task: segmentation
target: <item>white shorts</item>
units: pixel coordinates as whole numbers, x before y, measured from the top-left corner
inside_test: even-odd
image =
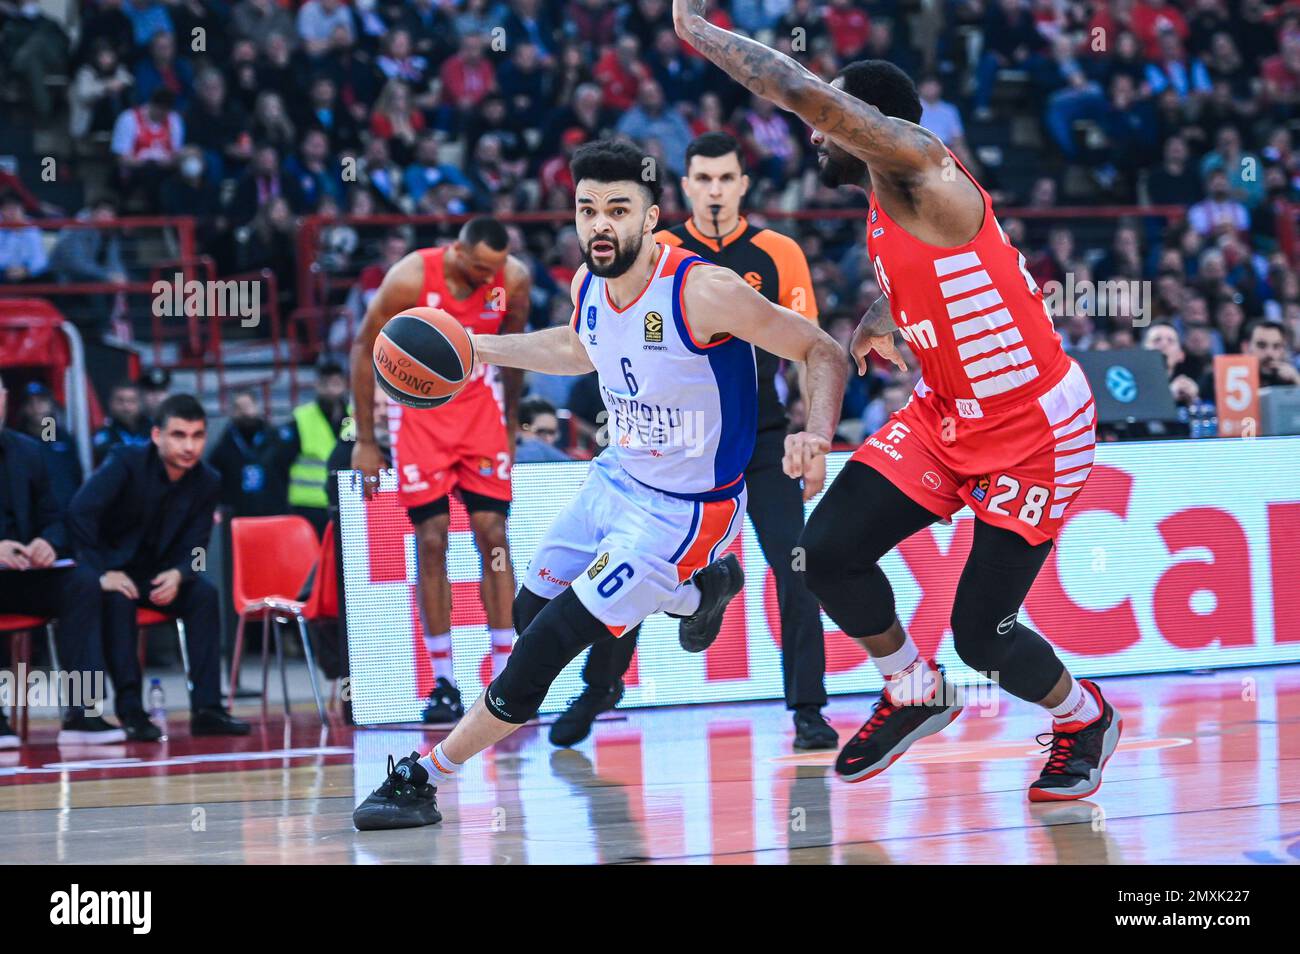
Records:
[[[656,491],[628,476],[612,453],[606,452],[595,458],[577,495],[555,520],[530,562],[524,586],[540,597],[552,600],[571,585],[583,605],[618,637],[657,611],[689,613],[695,606],[683,589],[695,572],[719,558],[741,530],[748,492],[726,500],[704,502],[685,500]]]

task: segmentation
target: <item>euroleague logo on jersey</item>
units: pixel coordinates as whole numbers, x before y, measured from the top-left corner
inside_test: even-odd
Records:
[[[644,317],[644,341],[651,342],[659,343],[663,341],[663,318],[658,312],[650,311]]]

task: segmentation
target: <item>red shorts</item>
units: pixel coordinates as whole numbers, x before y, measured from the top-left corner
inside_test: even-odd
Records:
[[[1095,444],[1095,414],[1092,394],[1082,370],[1072,361],[1061,380],[1035,401],[1003,412],[977,417],[961,416],[955,402],[938,396],[921,382],[907,405],[897,412],[853,454],[853,459],[875,468],[912,499],[945,520],[967,504],[979,520],[1015,531],[1033,546],[1057,537],[1067,508],[1083,486],[1092,467]]]
[[[511,501],[511,455],[500,405],[488,394],[485,398],[461,403],[459,395],[456,404],[432,409],[415,409],[389,403],[389,420],[400,505],[408,509],[421,506],[446,496],[456,488],[500,500]]]

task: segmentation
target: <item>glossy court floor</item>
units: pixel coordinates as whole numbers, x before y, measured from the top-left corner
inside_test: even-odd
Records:
[[[161,745],[71,750],[53,745],[54,723],[35,724],[30,745],[0,754],[0,860],[11,863],[124,862],[196,863],[831,863],[1300,864],[1300,666],[1109,679],[1102,684],[1125,718],[1124,736],[1099,793],[1087,802],[1032,806],[1023,792],[1044,761],[1033,736],[1047,728],[1039,711],[1011,699],[981,693],[955,724],[876,779],[851,786],[833,777],[833,753],[793,753],[790,721],[778,702],[630,711],[601,719],[592,737],[574,750],[554,750],[541,726],[530,726],[468,766],[459,780],[439,793],[443,824],[427,829],[360,834],[349,823],[353,805],[383,778],[386,754],[422,750],[440,736],[409,727],[373,730],[323,729],[307,711],[259,724],[252,738],[192,740],[177,728],[184,714],[174,714],[171,740]],[[872,698],[835,698],[826,711],[843,738],[856,729]]]

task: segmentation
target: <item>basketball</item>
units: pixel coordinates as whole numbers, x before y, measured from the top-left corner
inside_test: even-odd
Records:
[[[464,386],[473,367],[474,351],[468,332],[460,322],[441,309],[417,307],[403,311],[389,320],[377,336],[373,350],[373,362],[376,380],[391,399],[405,406],[423,409],[438,407],[454,398]]]

